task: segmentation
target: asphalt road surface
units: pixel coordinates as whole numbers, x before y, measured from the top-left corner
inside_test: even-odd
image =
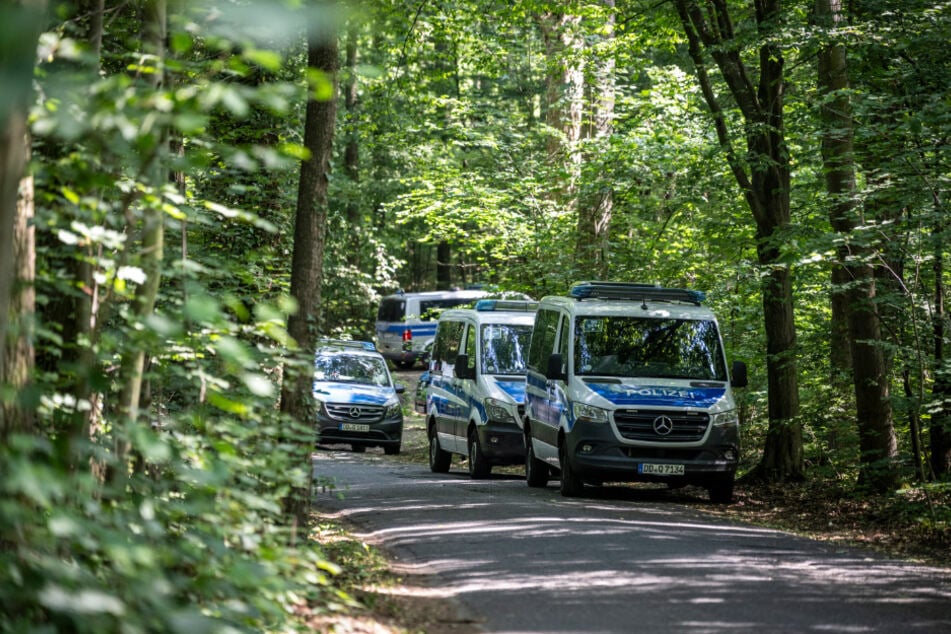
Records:
[[[403,573],[426,575],[433,592],[461,601],[461,610],[488,632],[522,633],[743,632],[833,632],[860,633],[951,632],[951,571],[889,560],[862,550],[847,550],[777,531],[731,523],[704,515],[705,496],[678,496],[666,490],[625,487],[588,488],[589,498],[562,499],[553,480],[547,489],[531,489],[517,476],[495,475],[487,480],[470,480],[456,456],[449,474],[432,474],[426,465],[401,464],[376,453],[361,454],[322,450],[314,455],[315,474],[333,481],[336,489],[318,494],[317,507],[324,513],[346,519],[357,527],[360,537],[387,550]]]

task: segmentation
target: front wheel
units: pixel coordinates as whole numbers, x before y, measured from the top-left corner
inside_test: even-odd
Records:
[[[526,480],[529,487],[540,488],[547,486],[550,474],[549,466],[545,462],[540,460],[535,456],[531,436],[526,434]]]
[[[384,447],[384,455],[398,455],[401,450],[401,445],[388,445]]]
[[[577,497],[582,494],[584,485],[582,480],[575,470],[565,448],[564,443],[559,447],[560,468],[561,466],[560,492],[563,497]]]
[[[445,473],[449,471],[451,459],[451,454],[442,449],[439,444],[438,437],[436,433],[435,424],[430,428],[429,435],[429,462],[431,471],[437,473]]]
[[[490,475],[492,466],[487,460],[483,453],[479,444],[477,433],[473,430],[469,435],[468,442],[468,468],[470,477],[474,479],[483,479]]]

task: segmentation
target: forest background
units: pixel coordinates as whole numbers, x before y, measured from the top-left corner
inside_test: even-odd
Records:
[[[292,630],[303,606],[326,612],[351,601],[331,581],[336,568],[312,538],[310,461],[310,359],[319,336],[372,339],[375,306],[383,293],[480,284],[542,298],[584,278],[635,281],[702,289],[719,316],[729,358],[748,362],[752,384],[739,395],[744,443],[743,480],[789,486],[811,481],[851,499],[891,499],[922,529],[947,535],[951,455],[951,366],[946,308],[951,60],[951,4],[934,0],[686,0],[494,1],[482,0],[328,2],[21,0],[0,6],[0,422],[1,628],[105,631]]]

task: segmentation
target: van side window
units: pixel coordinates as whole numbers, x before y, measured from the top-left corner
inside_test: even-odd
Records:
[[[467,330],[464,352],[468,357],[468,361],[467,365],[470,369],[475,367],[476,361],[476,349],[477,329],[472,326],[470,326]]]
[[[439,323],[432,353],[432,358],[436,361],[445,363],[454,364],[456,356],[458,355],[464,326],[464,323],[453,321],[444,321]]]
[[[569,347],[571,340],[569,325],[570,319],[566,316],[562,323],[561,330],[557,352],[562,355],[562,372],[566,374],[569,355]]]
[[[528,356],[528,367],[539,372],[545,372],[548,358],[552,352],[557,332],[559,313],[551,310],[538,310]]]

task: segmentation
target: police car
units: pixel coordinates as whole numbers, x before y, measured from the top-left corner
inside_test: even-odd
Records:
[[[354,452],[363,452],[368,447],[382,447],[386,455],[399,454],[402,445],[403,413],[399,396],[406,388],[394,383],[385,360],[370,342],[325,340],[320,343],[316,354],[313,393],[318,405],[317,422],[318,444],[349,444]]]
[[[746,386],[746,365],[736,360],[730,372],[714,312],[702,305],[704,295],[697,291],[632,283],[586,282],[575,285],[566,296],[544,297],[539,304],[528,356],[526,414],[522,420],[527,448],[525,476],[530,487],[545,487],[551,474],[558,474],[562,496],[581,496],[585,484],[625,481],[663,482],[673,487],[692,484],[707,488],[712,502],[728,503],[732,498],[740,444],[737,408],[731,388]]]
[[[449,471],[452,453],[467,457],[469,475],[474,478],[486,478],[494,465],[521,464],[524,460],[525,448],[518,422],[523,413],[526,359],[537,301],[482,299],[471,309],[453,309],[443,312],[438,322],[430,363],[426,393],[426,409],[430,467],[433,472]]]

